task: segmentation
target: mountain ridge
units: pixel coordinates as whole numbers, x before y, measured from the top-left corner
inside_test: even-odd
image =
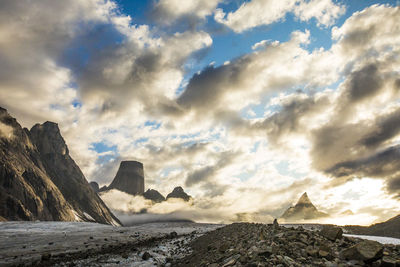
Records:
[[[93,221],[106,224],[122,225],[92,189],[81,171],[69,154],[68,148],[56,123],[47,122],[33,126],[31,130],[22,127],[4,108],[0,108],[0,216],[7,220],[32,220],[55,221]]]

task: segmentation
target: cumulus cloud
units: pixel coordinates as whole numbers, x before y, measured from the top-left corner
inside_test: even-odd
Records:
[[[198,112],[202,114],[211,112],[217,110],[227,110],[226,102],[231,103],[230,108],[237,110],[242,108],[247,105],[258,102],[261,97],[274,91],[289,89],[293,86],[298,85],[311,86],[309,87],[326,85],[335,80],[336,74],[334,65],[321,62],[320,57],[325,56],[330,59],[330,52],[322,51],[315,51],[310,53],[302,47],[309,42],[309,31],[304,32],[293,32],[289,41],[284,43],[274,42],[267,45],[264,49],[256,51],[238,58],[226,64],[217,67],[209,66],[199,73],[193,76],[189,82],[185,90],[179,97],[177,101],[182,107],[190,111]]]
[[[211,15],[214,10],[217,6],[223,0],[194,0],[190,1],[168,0],[159,0],[154,4],[153,11],[153,17],[159,22],[163,24],[172,24],[175,20],[184,18],[188,19],[190,23],[194,23],[198,20],[203,20],[206,16]]]
[[[193,206],[167,202],[160,206],[150,204],[143,199],[115,194],[110,195],[110,206],[117,210],[125,202],[124,210],[136,213],[146,209],[158,214],[164,211],[197,221],[228,222],[238,220],[268,221],[282,213],[305,190],[318,205],[336,213],[350,207],[356,214],[367,201],[362,195],[374,196],[390,213],[377,212],[383,219],[398,212],[398,203],[388,198],[398,194],[398,174],[395,170],[399,139],[399,87],[399,7],[375,5],[354,14],[340,26],[332,29],[332,47],[311,50],[308,46],[313,39],[309,31],[294,31],[288,41],[264,41],[254,44],[252,51],[219,65],[210,65],[188,79],[184,75],[197,71],[190,65],[196,60],[195,54],[209,49],[213,44],[211,34],[194,28],[176,32],[168,27],[181,20],[201,21],[213,12],[220,1],[157,1],[154,8],[167,25],[137,25],[134,18],[122,15],[114,2],[73,0],[58,2],[41,0],[27,2],[3,1],[0,13],[0,105],[6,107],[25,127],[46,120],[57,120],[73,156],[89,180],[96,180],[102,185],[110,183],[121,160],[138,160],[144,163],[146,186],[158,189],[165,195],[176,185],[184,185],[187,192],[196,199]],[[216,12],[215,19],[238,32],[284,19],[286,13],[292,12],[300,20],[315,19],[322,26],[332,25],[343,11],[343,7],[331,1],[266,1],[255,0],[244,3],[237,11],[226,14],[221,10]],[[105,145],[104,151],[96,151],[94,143]],[[344,199],[339,208],[331,207],[339,198]],[[370,204],[371,210],[379,210]]]
[[[344,14],[345,7],[335,3],[330,0],[322,0],[324,1],[312,0],[308,1],[300,0],[295,1],[289,0],[253,0],[249,2],[244,2],[236,11],[230,12],[227,14],[221,9],[217,9],[213,18],[218,22],[225,25],[234,31],[239,33],[253,28],[259,26],[268,25],[281,20],[284,20],[287,13],[293,12],[297,18],[303,21],[307,21],[313,18],[317,19],[318,25],[329,26],[333,24],[337,18]]]

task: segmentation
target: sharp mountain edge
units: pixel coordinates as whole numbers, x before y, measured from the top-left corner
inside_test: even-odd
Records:
[[[120,221],[116,218],[89,184],[78,166],[71,157],[67,146],[56,123],[47,122],[33,126],[31,130],[21,127],[15,118],[11,117],[6,110],[0,107],[0,219],[11,220],[72,221],[93,221],[104,224],[121,225]]]

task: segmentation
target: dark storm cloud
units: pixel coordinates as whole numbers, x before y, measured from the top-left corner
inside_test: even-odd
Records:
[[[190,187],[197,184],[205,182],[209,182],[212,186],[213,185],[213,181],[209,180],[211,179],[216,175],[218,171],[231,164],[237,158],[239,154],[236,152],[232,152],[228,151],[230,152],[223,152],[218,155],[219,158],[215,164],[205,166],[190,173],[188,175],[186,178],[185,185],[189,187]]]
[[[378,70],[378,64],[370,64],[365,66],[359,70],[351,73],[348,88],[346,93],[348,94],[350,102],[356,102],[367,98],[373,96],[378,92],[382,85],[382,79]]]
[[[325,171],[328,174],[336,178],[344,179],[344,181],[359,177],[371,177],[385,179],[386,183],[386,188],[389,193],[394,194],[398,197],[400,197],[400,145],[396,145],[388,148],[369,157],[357,159],[352,161],[342,162]]]
[[[364,145],[369,147],[376,146],[380,145],[386,141],[398,135],[400,131],[400,109],[398,109],[392,112],[387,115],[377,118],[375,124],[377,128],[376,130],[369,134],[359,142]]]
[[[220,67],[209,66],[199,73],[194,75],[190,80],[185,90],[176,102],[187,109],[193,108],[203,110],[209,110],[217,105],[220,101],[226,89],[230,85],[237,85],[240,81],[241,73],[243,65],[247,60],[243,58],[232,64],[218,66]]]
[[[396,145],[388,148],[381,152],[376,153],[369,157],[357,159],[352,161],[341,162],[326,170],[326,173],[330,174],[338,178],[343,177],[360,177],[364,176],[375,177],[384,177],[389,176],[397,172],[400,168],[400,145]]]
[[[391,193],[395,194],[396,197],[400,199],[400,173],[392,178],[387,182],[387,189],[389,193]]]
[[[313,114],[320,111],[324,107],[329,106],[329,99],[325,96],[318,98],[314,96],[309,96],[302,93],[299,93],[288,102],[283,104],[280,111],[272,115],[262,122],[261,126],[266,130],[271,141],[277,143],[281,137],[287,134],[301,131],[301,125],[300,121],[304,118]]]

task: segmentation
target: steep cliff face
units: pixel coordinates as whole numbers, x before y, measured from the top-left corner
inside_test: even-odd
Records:
[[[45,170],[52,181],[60,191],[66,200],[73,208],[82,220],[93,220],[100,223],[119,225],[120,223],[117,218],[113,215],[89,184],[78,166],[70,156],[68,148],[64,140],[56,123],[47,122],[43,124],[36,124],[31,130],[31,139],[38,151]]]
[[[89,184],[91,187],[96,193],[99,192],[100,188],[98,183],[94,181],[90,182]]]
[[[328,216],[328,214],[318,211],[318,209],[313,205],[308,196],[305,192],[300,198],[294,207],[291,207],[287,209],[281,217],[288,221],[292,221],[292,222],[300,220],[307,220],[320,218]]]
[[[0,108],[0,217],[7,220],[44,220],[67,221],[74,221],[75,219],[72,206],[66,200],[63,195],[53,182],[47,173],[42,163],[39,152],[34,144],[32,144],[29,131],[21,127],[16,120],[9,115],[5,109]]]
[[[135,161],[122,161],[115,177],[111,184],[106,189],[117,189],[132,195],[142,195],[144,192],[144,175],[143,164],[139,162]]]

